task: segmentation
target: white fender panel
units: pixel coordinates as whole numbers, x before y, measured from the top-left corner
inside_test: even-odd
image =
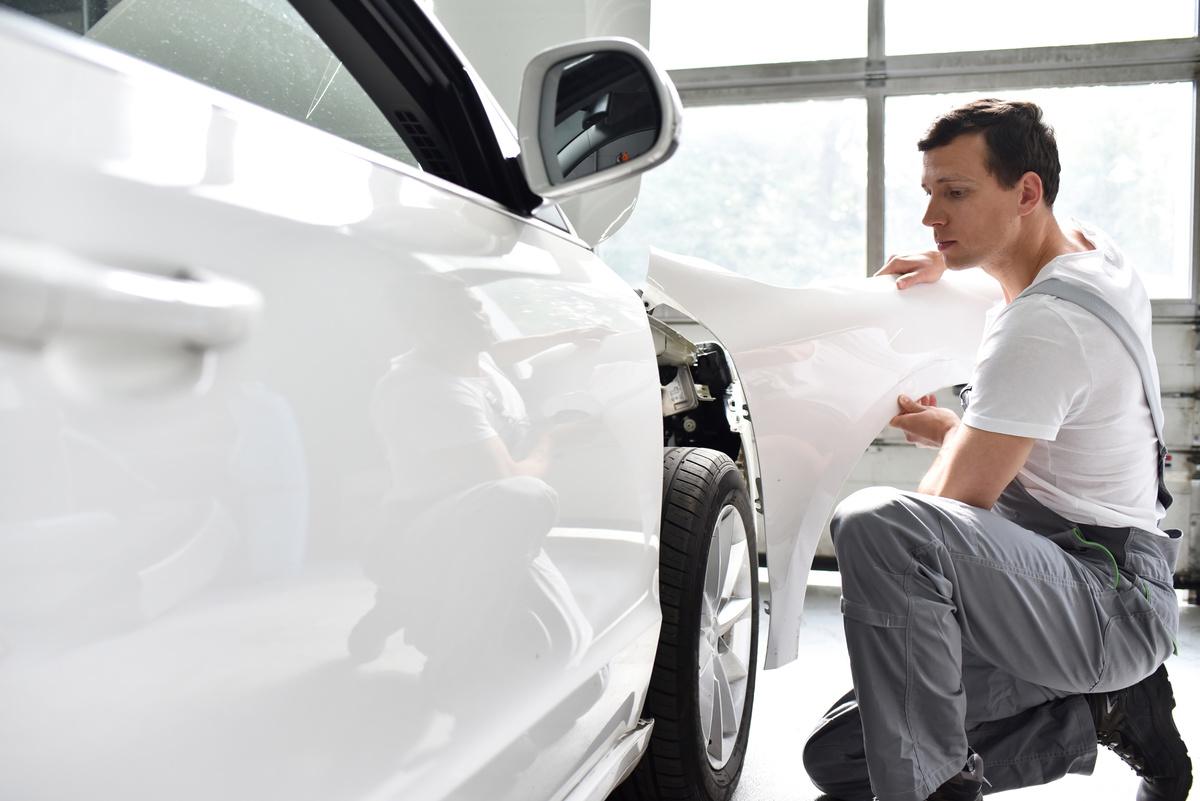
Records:
[[[731,356],[746,397],[762,480],[762,497],[771,594],[771,610],[765,667],[771,669],[796,659],[807,578],[822,529],[830,517],[842,485],[867,446],[897,412],[896,395],[917,396],[969,379],[989,308],[1003,302],[999,285],[979,271],[946,274],[939,283],[898,291],[891,277],[853,279],[801,288],[786,288],[763,283],[697,259],[651,250],[647,296],[661,298],[711,331]]]

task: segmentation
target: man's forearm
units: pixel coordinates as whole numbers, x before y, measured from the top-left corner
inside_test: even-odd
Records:
[[[961,428],[961,423],[957,423],[948,430],[942,440],[942,444],[937,453],[933,462],[922,478],[918,487],[918,492],[926,494],[939,495],[939,491],[944,484],[944,478],[945,468],[948,461],[947,455],[953,439]]]
[[[511,365],[529,358],[567,341],[560,333],[551,333],[510,339],[499,341],[489,346],[488,351],[496,361],[506,365]]]
[[[920,492],[940,497],[950,498],[984,509],[990,509],[1006,486],[1015,477],[1030,454],[1035,441],[1030,438],[992,432],[960,424],[946,439],[933,464],[920,483]]]

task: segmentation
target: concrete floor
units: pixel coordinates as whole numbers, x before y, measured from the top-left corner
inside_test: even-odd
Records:
[[[830,703],[852,686],[839,609],[840,588],[837,574],[814,572],[808,593],[799,660],[775,671],[763,671],[760,663],[749,748],[740,785],[734,801],[811,801],[820,795],[807,778],[799,758],[806,737]],[[1180,653],[1167,662],[1177,702],[1175,720],[1196,761],[1200,764],[1200,606],[1186,606],[1181,610]],[[1069,776],[1048,785],[1007,792],[997,796],[1014,801],[1057,801],[1086,798],[1090,801],[1134,801],[1139,779],[1117,756],[1102,748],[1093,776]],[[1200,798],[1200,791],[1194,791],[1192,797]]]

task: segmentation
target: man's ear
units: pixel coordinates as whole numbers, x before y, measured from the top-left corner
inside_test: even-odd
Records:
[[[1019,185],[1021,192],[1019,202],[1019,215],[1024,216],[1034,211],[1041,205],[1044,194],[1044,190],[1041,178],[1036,172],[1029,171],[1023,174],[1019,180]]]

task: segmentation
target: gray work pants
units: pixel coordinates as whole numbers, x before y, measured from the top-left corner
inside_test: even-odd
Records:
[[[1097,742],[1087,703],[1079,694],[1124,688],[1151,674],[1172,653],[1179,611],[1171,583],[1178,541],[1129,528],[1111,550],[1093,546],[1081,532],[1033,500],[1013,482],[993,512],[948,499],[884,488],[859,491],[838,506],[831,525],[843,586],[842,610],[862,731],[863,758],[873,792],[882,801],[920,801],[963,768],[969,744],[982,754],[991,791],[1045,782],[1069,772],[1091,772]],[[850,754],[840,767],[854,770]]]

